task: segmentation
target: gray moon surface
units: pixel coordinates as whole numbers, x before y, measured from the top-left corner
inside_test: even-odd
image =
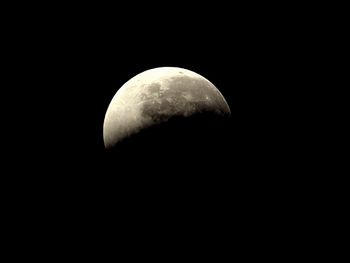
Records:
[[[166,122],[173,117],[189,117],[193,115],[208,112],[216,114],[220,116],[228,116],[232,113],[225,99],[219,91],[211,82],[195,72],[186,69],[174,67],[161,67],[148,70],[141,73],[132,78],[123,85],[116,93],[110,103],[105,116],[103,127],[103,133],[104,143],[106,148],[112,148],[119,142],[132,135],[136,134],[149,127]]]

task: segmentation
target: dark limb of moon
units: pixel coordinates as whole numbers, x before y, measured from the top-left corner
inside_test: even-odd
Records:
[[[222,160],[222,156],[227,154],[223,149],[227,148],[227,134],[229,126],[228,120],[210,112],[202,114],[195,114],[186,118],[182,116],[172,116],[169,120],[158,125],[150,126],[118,143],[117,147],[109,149],[110,155],[120,160],[124,160],[130,162],[137,159],[138,165],[145,165],[144,170],[149,171],[158,167],[168,167],[175,170],[182,166],[187,162],[191,162],[191,167],[198,167],[198,171],[205,169],[205,165]]]

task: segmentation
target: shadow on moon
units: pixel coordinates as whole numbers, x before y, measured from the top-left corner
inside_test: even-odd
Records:
[[[116,145],[113,149],[107,150],[108,155],[112,162],[119,163],[118,158],[139,161],[143,162],[147,161],[159,163],[161,161],[168,164],[176,163],[182,167],[181,161],[185,161],[191,159],[192,161],[206,159],[216,158],[225,152],[225,134],[228,128],[228,123],[227,119],[215,114],[208,113],[195,115],[186,118],[182,117],[173,117],[167,122],[151,126],[136,134],[132,135]]]
[[[228,188],[232,187],[232,176],[226,168],[233,163],[228,161],[231,157],[228,152],[230,148],[230,140],[229,119],[212,113],[195,115],[190,117],[175,117],[165,123],[153,126],[121,142],[113,149],[107,151],[107,168],[109,176],[107,188],[112,187],[111,193],[117,191],[123,196],[127,196],[128,200],[133,200],[137,203],[142,201],[165,205],[165,203],[178,202],[183,204],[184,209],[186,201],[200,196],[203,200],[207,198],[212,200],[222,193],[229,193]]]

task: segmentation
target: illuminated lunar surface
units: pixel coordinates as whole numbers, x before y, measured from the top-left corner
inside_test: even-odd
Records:
[[[106,148],[112,148],[120,142],[134,134],[136,134],[149,127],[170,121],[174,117],[187,118],[195,115],[209,113],[224,117],[230,115],[230,108],[222,95],[216,87],[209,81],[200,75],[196,73],[186,69],[174,67],[162,67],[148,70],[137,75],[125,83],[117,92],[110,103],[105,116],[103,130],[104,143]]]

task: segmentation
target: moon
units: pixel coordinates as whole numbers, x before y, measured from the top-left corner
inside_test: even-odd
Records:
[[[225,99],[218,89],[208,80],[202,76],[192,71],[183,68],[173,67],[159,67],[142,72],[129,80],[116,92],[109,105],[105,117],[103,127],[103,136],[105,148],[109,149],[112,148],[125,139],[146,129],[152,126],[161,124],[170,121],[174,117],[187,118],[199,114],[210,113],[222,117],[230,116],[231,112],[229,107]]]

